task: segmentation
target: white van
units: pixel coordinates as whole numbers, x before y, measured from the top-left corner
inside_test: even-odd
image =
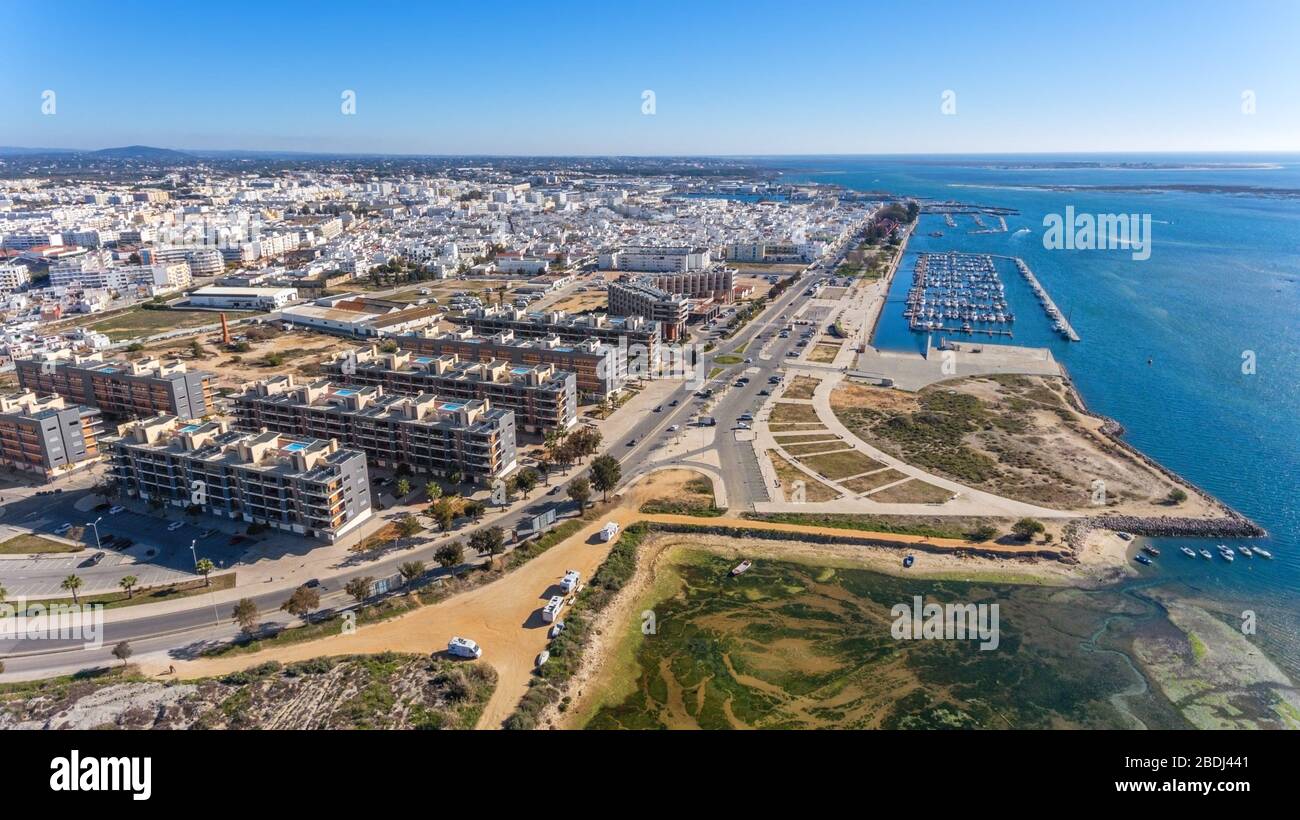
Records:
[[[481,658],[482,651],[478,644],[474,641],[466,638],[458,637],[452,637],[448,644],[448,654],[457,657],[469,658],[476,659]]]
[[[608,542],[612,540],[619,531],[619,525],[615,522],[609,522],[599,531],[600,540],[604,542]]]
[[[564,596],[552,596],[541,612],[544,622],[551,623],[557,619],[564,605]]]
[[[562,590],[567,594],[575,591],[580,581],[580,572],[576,570],[567,570],[560,583]]]

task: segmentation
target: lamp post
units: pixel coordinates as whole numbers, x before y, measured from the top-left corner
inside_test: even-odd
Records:
[[[196,539],[192,539],[191,544],[191,549],[193,561],[195,567],[197,570]]]
[[[102,519],[102,515],[94,521],[87,524],[93,528],[96,538],[96,545],[97,549],[101,549],[101,543],[97,525]]]

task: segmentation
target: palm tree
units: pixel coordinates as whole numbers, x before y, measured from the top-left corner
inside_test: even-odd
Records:
[[[74,600],[74,604],[79,604],[79,598],[77,592],[83,585],[83,580],[75,574],[71,574],[62,581],[60,586],[64,590],[72,593]]]
[[[205,587],[210,586],[210,580],[209,575],[215,568],[214,563],[209,558],[199,559],[195,566],[195,570],[204,576],[205,582]]]
[[[138,577],[131,575],[127,575],[120,580],[119,584],[128,594],[128,599],[133,598],[133,589],[138,583]]]

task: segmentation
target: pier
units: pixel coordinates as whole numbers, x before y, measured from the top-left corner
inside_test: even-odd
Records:
[[[1048,316],[1054,323],[1053,328],[1065,338],[1073,342],[1078,342],[1082,339],[1073,328],[1067,317],[1058,309],[1051,297],[1024,261],[1018,257],[1005,257],[1013,260],[1021,274],[1028,283]]]

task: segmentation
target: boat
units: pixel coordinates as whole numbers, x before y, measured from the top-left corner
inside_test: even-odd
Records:
[[[1243,546],[1243,547],[1238,548],[1238,552],[1243,556],[1249,558],[1253,557],[1253,551],[1248,547]]]
[[[1152,556],[1159,556],[1160,552],[1158,548],[1150,545],[1147,545],[1142,548],[1144,552]]]
[[[1195,551],[1185,546],[1180,548],[1182,552],[1189,557],[1195,557],[1196,555]]]
[[[544,650],[536,657],[536,666],[539,667],[543,666],[549,659],[549,650]]]
[[[1226,561],[1230,563],[1234,561],[1235,557],[1233,553],[1228,551],[1224,551],[1220,553],[1222,558]]]
[[[1212,555],[1208,549],[1201,549],[1200,553],[1203,558],[1207,560],[1212,560]]]
[[[1134,536],[1130,533],[1122,531],[1117,531],[1116,535],[1125,541],[1129,541],[1133,540]]]
[[[752,561],[748,559],[745,559],[730,571],[730,576],[739,576],[752,567]]]
[[[1145,555],[1139,553],[1135,558],[1136,561],[1142,564],[1147,565],[1153,565],[1151,559]]]
[[[903,565],[905,568],[909,568],[913,565],[915,560],[913,555],[907,555],[903,561]]]
[[[1255,555],[1263,558],[1271,560],[1274,556],[1269,551],[1265,549],[1260,547],[1256,547],[1253,551]]]

